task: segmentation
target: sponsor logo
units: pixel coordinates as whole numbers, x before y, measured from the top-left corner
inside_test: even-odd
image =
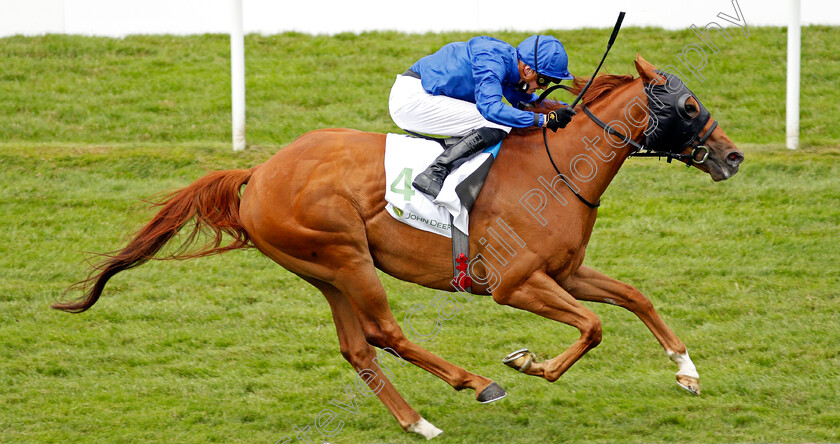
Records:
[[[416,221],[429,226],[433,228],[444,230],[451,230],[451,225],[447,222],[442,222],[437,220],[424,218],[412,213],[407,213],[394,207],[395,213],[400,217],[407,220]]]

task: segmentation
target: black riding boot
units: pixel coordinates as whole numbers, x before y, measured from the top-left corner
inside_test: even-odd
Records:
[[[484,127],[474,131],[463,138],[456,144],[448,148],[440,155],[435,160],[427,169],[416,177],[412,184],[416,189],[433,198],[439,194],[445,179],[452,170],[455,162],[468,157],[500,142],[508,134],[500,129]]]

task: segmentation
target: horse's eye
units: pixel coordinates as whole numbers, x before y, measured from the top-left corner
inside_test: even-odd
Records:
[[[687,120],[692,120],[698,117],[700,113],[699,109],[699,105],[696,99],[689,94],[687,94],[679,98],[677,105],[677,110],[681,117]]]
[[[692,117],[693,118],[697,116],[695,115],[699,113],[697,107],[691,104],[686,104],[686,113]]]

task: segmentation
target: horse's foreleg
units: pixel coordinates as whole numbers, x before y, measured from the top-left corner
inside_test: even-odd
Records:
[[[374,347],[367,343],[362,329],[347,299],[334,287],[328,284],[310,279],[305,279],[323,292],[329,304],[338,336],[341,353],[363,380],[378,397],[396,419],[404,430],[420,434],[428,439],[434,438],[442,432],[424,419],[402,398],[386,375],[389,370],[387,365],[379,362]]]
[[[661,344],[669,356],[678,366],[677,381],[684,388],[695,394],[699,394],[699,376],[695,367],[688,354],[685,346],[659,316],[649,299],[638,290],[632,286],[611,278],[593,269],[581,266],[574,275],[562,282],[562,286],[576,299],[588,301],[606,303],[621,306],[637,315],[645,324]]]
[[[494,290],[493,295],[495,301],[502,304],[529,311],[538,315],[573,326],[581,332],[580,338],[562,354],[544,362],[532,362],[533,355],[520,354],[505,360],[506,364],[524,373],[542,377],[551,382],[555,381],[589,350],[598,345],[601,340],[601,322],[595,314],[577,301],[544,272],[534,272],[524,283],[515,288]]]

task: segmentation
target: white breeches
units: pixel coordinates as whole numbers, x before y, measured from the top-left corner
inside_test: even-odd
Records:
[[[394,122],[402,129],[420,133],[433,135],[462,137],[477,129],[484,127],[497,128],[510,133],[511,127],[500,125],[489,121],[482,116],[474,103],[440,95],[433,95],[425,91],[419,79],[408,76],[398,75],[390,93],[389,104],[390,113]]]

